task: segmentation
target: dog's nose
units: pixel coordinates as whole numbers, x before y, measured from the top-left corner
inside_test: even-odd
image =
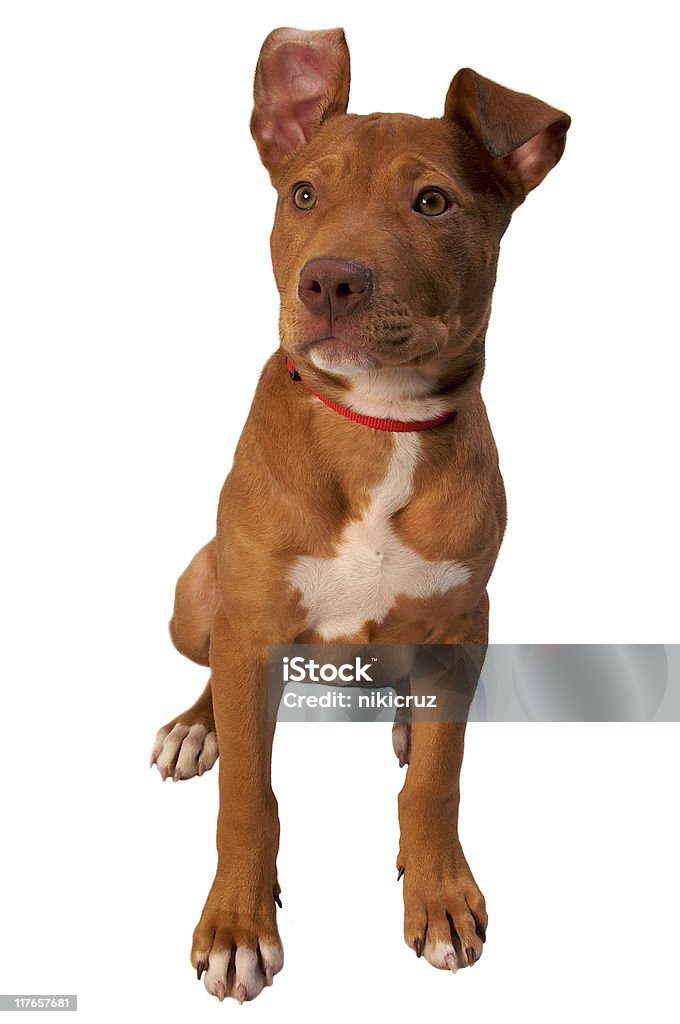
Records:
[[[358,261],[321,257],[310,260],[301,271],[298,290],[299,298],[311,312],[317,314],[327,314],[329,310],[334,319],[351,314],[370,294],[372,283],[371,271]]]

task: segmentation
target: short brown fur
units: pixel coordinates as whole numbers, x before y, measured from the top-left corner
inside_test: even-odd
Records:
[[[500,241],[514,210],[560,158],[570,118],[534,98],[505,89],[465,68],[453,79],[442,118],[424,119],[402,114],[347,115],[349,60],[342,30],[312,33],[281,28],[267,38],[258,63],[252,131],[279,195],[270,251],[281,300],[281,347],[266,363],[220,499],[216,538],[200,551],[178,582],[171,633],[178,650],[201,664],[210,664],[211,682],[195,706],[171,721],[216,728],[220,751],[217,873],[193,939],[192,961],[212,994],[250,1000],[281,966],[276,918],[278,814],[269,774],[273,728],[267,721],[267,645],[323,640],[310,626],[302,596],[286,579],[299,556],[332,557],[344,528],[365,511],[369,491],[384,478],[395,445],[393,435],[343,419],[310,394],[307,384],[342,404],[352,403],[357,375],[320,369],[317,359],[353,359],[373,374],[415,380],[455,415],[440,427],[423,431],[411,497],[391,523],[401,541],[428,561],[456,560],[469,568],[468,580],[444,594],[420,600],[400,594],[381,621],[367,620],[347,641],[487,644],[488,627],[487,585],[505,529],[505,499],[497,454],[479,389]],[[486,906],[456,837],[464,725],[415,721],[408,735],[409,770],[399,799],[400,843],[397,865],[404,878],[404,935],[409,946],[438,966],[455,970],[480,958],[487,923]],[[337,257],[370,268],[371,294],[350,315],[331,317],[307,309],[299,291],[302,271],[310,261]],[[413,206],[427,188],[442,189],[453,203],[439,219],[421,215]],[[316,207],[297,209],[293,196],[298,182],[313,184]],[[291,356],[306,383],[293,383],[284,368],[284,355]],[[254,951],[258,966],[242,970],[237,949]],[[232,951],[226,977],[219,977],[210,963]],[[456,948],[439,964],[436,949]],[[385,416],[395,415],[388,399],[382,399]]]

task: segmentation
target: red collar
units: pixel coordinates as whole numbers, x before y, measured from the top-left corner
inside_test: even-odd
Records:
[[[431,428],[441,424],[455,416],[455,410],[452,410],[432,419],[419,421],[400,421],[391,419],[374,417],[358,413],[334,402],[327,397],[317,392],[307,384],[296,369],[290,357],[286,356],[286,368],[293,381],[301,381],[321,402],[341,415],[357,423],[380,430],[394,432],[412,432]]]

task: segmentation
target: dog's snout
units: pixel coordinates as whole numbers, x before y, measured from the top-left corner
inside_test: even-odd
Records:
[[[336,319],[350,314],[369,296],[372,284],[371,270],[358,261],[319,257],[309,261],[301,271],[298,289],[299,298],[311,312],[317,314],[330,314]]]

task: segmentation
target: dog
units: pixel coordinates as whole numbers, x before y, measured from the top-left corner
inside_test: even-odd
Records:
[[[251,132],[278,196],[270,250],[280,301],[280,347],[266,363],[219,502],[216,537],[196,555],[178,581],[170,635],[181,654],[210,669],[210,682],[196,703],[159,730],[151,757],[164,779],[200,776],[219,760],[218,867],[193,939],[191,962],[212,996],[254,999],[284,965],[276,917],[280,894],[276,863],[280,822],[269,773],[274,725],[267,709],[267,657],[270,644],[331,643],[474,645],[485,651],[488,637],[488,582],[506,527],[506,502],[497,453],[480,393],[487,328],[501,239],[515,210],[561,158],[571,118],[561,110],[492,82],[466,67],[450,82],[442,118],[425,119],[405,114],[347,114],[351,65],[343,30],[306,31],[280,27],[266,38],[256,66]],[[458,840],[459,779],[466,721],[423,721],[401,715],[394,725],[394,750],[408,769],[398,801],[400,836],[397,870],[403,881],[405,942],[435,967],[454,972],[479,960],[486,934],[487,908]],[[409,685],[416,691],[424,685],[414,664]]]

